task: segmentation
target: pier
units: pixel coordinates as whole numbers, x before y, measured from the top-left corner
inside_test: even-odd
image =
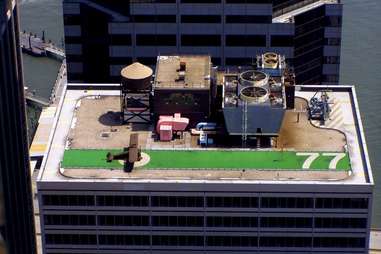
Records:
[[[63,61],[60,68],[54,85],[52,89],[51,95],[49,101],[49,103],[50,105],[58,103],[61,97],[63,92],[62,92],[64,87],[67,82],[66,60],[63,60]]]
[[[28,106],[30,106],[34,108],[40,108],[47,107],[50,105],[49,101],[42,97],[38,96],[33,92],[26,90],[25,93],[25,98]]]
[[[63,60],[63,61],[57,75],[54,85],[52,89],[51,94],[49,99],[46,99],[36,95],[33,91],[29,91],[26,87],[25,92],[25,96],[28,107],[29,106],[36,108],[41,108],[48,107],[53,104],[57,102],[60,99],[64,85],[67,81],[66,68],[66,60]]]
[[[62,83],[66,82],[66,59],[65,53],[63,49],[57,46],[50,41],[45,41],[45,35],[44,31],[41,38],[34,34],[25,32],[20,32],[20,45],[22,52],[35,57],[48,57],[55,60],[62,62],[61,66],[57,75],[57,78],[53,87],[51,95],[49,100],[43,98],[36,95],[33,91],[25,90],[25,95],[26,101],[28,106],[35,108],[41,108],[48,107],[55,102],[57,98],[59,99],[62,89]]]
[[[36,35],[30,34],[32,33],[23,32],[21,33],[20,34],[20,45],[23,52],[32,56],[39,57],[48,57],[56,60],[63,61],[65,58],[65,53],[63,49],[55,45],[50,41],[47,42],[44,37],[44,32],[42,38],[40,38]]]

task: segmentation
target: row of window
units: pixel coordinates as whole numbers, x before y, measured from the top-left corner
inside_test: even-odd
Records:
[[[262,15],[225,15],[225,23],[230,24],[251,24],[249,23],[258,24],[265,23],[267,24],[272,22],[272,16]],[[131,22],[140,23],[176,23],[177,19],[176,15],[134,15],[129,17]],[[221,23],[223,16],[219,15],[181,15],[180,19],[181,23]]]
[[[177,46],[177,37],[173,34],[161,34],[157,35],[153,34],[140,34],[136,36],[136,46]],[[266,47],[266,35],[228,35],[225,37],[226,41],[226,46],[236,47],[234,46],[245,47]],[[220,35],[181,35],[181,46],[221,46],[222,40]],[[103,38],[106,44],[119,45],[127,46],[132,44],[131,35],[111,35],[113,36]],[[272,36],[272,41],[271,46],[276,46],[285,47],[292,46],[292,39],[288,36]],[[82,38],[78,37],[66,36],[65,39],[65,44],[82,44]]]
[[[266,35],[225,35],[225,45],[233,47],[266,47]],[[136,46],[176,46],[176,35],[162,35],[146,34],[144,35],[136,35]],[[181,35],[181,46],[221,46],[222,42],[220,35]],[[293,36],[277,35],[272,35],[271,38],[271,47],[293,47]]]
[[[225,35],[225,46],[234,47],[266,47],[266,35]],[[136,37],[136,46],[177,46],[177,36],[173,34],[138,34]],[[220,35],[181,35],[181,46],[222,46],[222,39]],[[294,43],[293,36],[279,35],[272,35],[270,43],[271,47],[293,47]],[[132,45],[131,35],[110,35],[112,36],[102,38],[106,44],[117,45],[123,45],[125,46]],[[82,37],[65,36],[65,44],[82,44]]]
[[[202,227],[205,225],[208,227],[239,227],[246,228],[259,227],[270,228],[312,228],[313,226],[316,228],[367,228],[367,218],[342,218],[320,217],[314,218],[314,226],[313,223],[313,218],[303,217],[259,217],[223,216],[208,216],[204,218],[203,216],[151,216],[151,223],[150,216],[140,215],[98,215],[98,225],[103,226],[159,226],[166,227]],[[66,215],[60,214],[58,215],[44,215],[44,221],[45,225],[69,225],[96,226],[96,215]]]
[[[205,237],[197,235],[116,235],[99,235],[98,240],[96,235],[87,235],[83,234],[79,235],[61,234],[47,234],[45,237],[46,244],[93,245],[136,246],[148,245],[157,246],[209,246],[232,247],[278,247],[331,248],[365,248],[365,238],[360,238],[350,237],[346,238],[340,237],[266,237],[240,236],[207,236]]]
[[[105,196],[101,195],[96,197],[89,195],[42,195],[42,201],[45,206],[94,206],[95,204],[99,206],[115,206],[138,207],[146,207],[150,205],[153,207],[204,207],[205,201],[205,207],[218,208],[228,207],[235,208],[304,208],[308,209],[312,208],[345,209],[368,209],[368,198],[317,198],[281,197],[252,197],[213,197],[193,196]],[[261,203],[259,206],[259,199]]]
[[[225,15],[225,24],[268,24],[272,23],[272,16],[264,15]],[[134,15],[130,17],[132,22],[139,23],[177,23],[176,15]],[[181,23],[222,23],[222,16],[218,15],[181,15],[180,19]],[[324,16],[322,26],[333,27],[340,27],[342,24],[342,16]]]
[[[225,60],[226,65],[237,66],[250,66],[254,64],[255,62],[255,58],[244,58],[240,57],[234,58],[227,57]],[[110,58],[110,65],[125,65],[129,63],[132,63],[132,58],[126,57],[112,57],[114,58]],[[157,57],[137,57],[137,61],[143,64],[148,65],[156,65],[157,59]],[[81,62],[84,60],[80,59],[77,60],[77,55],[67,55],[67,59],[71,59],[71,62]],[[221,65],[221,58],[216,57],[212,57],[212,61],[213,65]],[[115,81],[118,82],[120,81]]]
[[[225,0],[225,3],[232,4],[271,4],[273,0]],[[131,3],[177,3],[177,0],[130,0]],[[180,3],[202,3],[200,4],[222,3],[222,0],[179,0]]]

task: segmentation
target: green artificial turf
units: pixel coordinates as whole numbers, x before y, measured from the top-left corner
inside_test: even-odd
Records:
[[[122,151],[120,150],[115,150],[111,151],[111,150],[80,149],[74,149],[70,150],[66,150],[64,154],[64,158],[61,166],[64,168],[123,168],[123,165],[117,161],[107,162],[106,157],[107,153],[110,152],[117,153]]]
[[[282,170],[301,170],[304,162],[308,156],[297,156],[296,152],[286,151],[225,151],[203,150],[192,151],[180,150],[144,150],[150,157],[150,162],[143,168],[150,169],[228,169],[232,170],[237,169]],[[119,169],[124,167],[117,160],[110,163],[106,162],[106,155],[108,150],[74,150],[66,150],[62,164],[62,168],[112,168]],[[311,165],[309,170],[328,170],[328,166],[333,157],[329,156],[319,156]],[[350,163],[348,153],[344,158],[340,160],[335,170],[343,171],[350,170]],[[114,150],[113,154],[120,151]]]

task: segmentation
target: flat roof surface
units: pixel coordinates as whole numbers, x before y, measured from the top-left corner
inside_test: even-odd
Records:
[[[331,117],[323,127],[317,122],[309,122],[306,109],[307,102],[317,91],[326,87],[311,87],[297,86],[295,109],[286,111],[277,143],[273,149],[242,149],[225,147],[201,148],[197,145],[198,137],[188,132],[184,133],[184,138],[168,142],[157,142],[152,126],[142,125],[121,125],[119,119],[119,90],[114,90],[118,85],[101,85],[98,90],[81,90],[83,84],[71,84],[60,102],[49,144],[49,148],[42,166],[39,181],[133,181],[137,180],[142,181],[193,181],[266,182],[293,182],[298,183],[315,182],[353,184],[371,183],[372,179],[354,88],[347,86],[329,87],[329,95],[332,108]],[[145,163],[137,165],[130,174],[123,172],[123,162],[117,161],[106,163],[106,152],[117,153],[129,144],[130,133],[139,133],[139,144],[146,159]],[[97,89],[97,85],[92,85],[93,89]]]
[[[210,76],[211,60],[210,56],[200,55],[188,55],[186,56],[159,56],[157,65],[156,70],[156,75],[154,83],[154,87],[160,89],[168,88],[191,89],[202,89],[209,88],[210,84]],[[183,81],[179,79],[179,71],[181,62],[186,63],[185,77]]]

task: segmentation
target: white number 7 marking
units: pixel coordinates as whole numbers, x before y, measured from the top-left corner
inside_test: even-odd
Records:
[[[304,162],[302,166],[303,169],[309,169],[314,160],[315,160],[319,157],[319,153],[311,153],[306,152],[302,153],[296,153],[297,156],[308,156],[308,157]]]
[[[323,153],[322,156],[334,156],[334,157],[331,161],[329,165],[329,169],[336,169],[338,162],[346,156],[346,154],[344,153]]]

